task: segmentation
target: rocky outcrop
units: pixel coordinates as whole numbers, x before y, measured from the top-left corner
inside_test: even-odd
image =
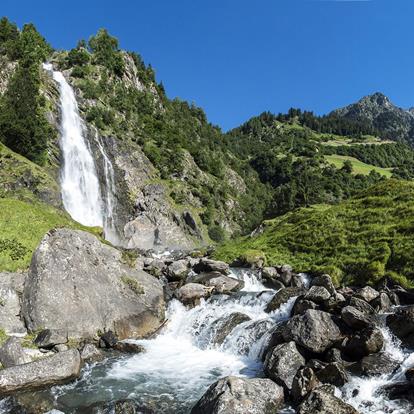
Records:
[[[29,391],[66,382],[78,377],[80,372],[81,362],[80,356],[78,350],[71,350],[58,353],[52,357],[21,365],[14,366],[0,371],[0,396],[4,396],[9,395],[18,391]]]
[[[251,379],[233,377],[229,376],[224,378],[213,384],[191,410],[191,414],[274,414],[282,407],[284,399],[283,388],[277,385],[270,380],[257,378]]]
[[[32,361],[32,359],[28,353],[24,350],[21,344],[21,340],[16,337],[9,337],[0,349],[0,361],[3,367],[6,368],[14,366],[28,363]]]
[[[162,285],[158,280],[144,272],[132,269],[122,263],[121,252],[101,242],[94,236],[86,232],[64,229],[59,229],[48,233],[41,242],[34,254],[24,288],[22,312],[27,326],[31,331],[41,328],[65,330],[70,337],[94,337],[98,331],[113,330],[120,339],[128,337],[143,337],[155,331],[164,319],[164,302]]]

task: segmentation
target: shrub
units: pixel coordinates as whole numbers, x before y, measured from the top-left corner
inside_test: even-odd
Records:
[[[214,225],[208,229],[208,234],[210,238],[214,241],[219,243],[220,242],[224,241],[225,237],[225,233],[222,227],[218,225]]]

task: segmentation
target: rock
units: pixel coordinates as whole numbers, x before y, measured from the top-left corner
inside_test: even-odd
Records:
[[[272,279],[274,280],[264,280],[263,283],[265,287],[278,291],[285,288],[285,286],[281,281],[277,279]]]
[[[377,353],[366,356],[356,363],[350,367],[351,371],[355,374],[361,376],[377,376],[385,374],[389,374],[393,372],[399,365],[398,361],[393,360],[388,354],[382,353]]]
[[[113,349],[119,352],[126,353],[133,353],[131,354],[141,353],[145,352],[145,347],[139,344],[133,342],[127,341],[119,341],[114,345]]]
[[[34,331],[43,328],[67,330],[69,336],[76,338],[93,338],[98,331],[112,330],[121,339],[132,337],[144,337],[156,331],[163,321],[165,308],[162,284],[153,277],[143,272],[130,268],[122,262],[122,253],[116,249],[100,242],[95,236],[86,232],[66,229],[58,229],[49,232],[43,239],[33,255],[28,277],[26,279],[23,296],[22,313],[29,330]]]
[[[102,353],[95,345],[91,344],[85,344],[85,345],[82,350],[80,356],[82,361],[89,362],[93,362],[101,360],[103,357]]]
[[[359,310],[351,306],[346,306],[348,307],[343,308],[341,312],[341,316],[343,320],[351,329],[360,330],[368,327],[372,325],[372,321]]]
[[[220,293],[224,293],[226,294],[232,292],[236,292],[240,290],[244,287],[244,281],[240,280],[226,276],[215,277],[210,279],[206,281],[206,285],[213,288],[215,292]]]
[[[321,286],[312,286],[306,294],[305,293],[304,299],[307,300],[314,302],[318,304],[322,303],[330,298],[331,294],[329,292],[325,287]]]
[[[167,273],[169,281],[170,280],[181,280],[185,279],[188,275],[190,271],[189,267],[188,266],[188,261],[184,259],[173,262],[169,265],[167,269]]]
[[[293,274],[291,282],[291,286],[294,287],[302,288],[303,289],[307,288],[306,284],[303,278],[300,274]]]
[[[276,279],[279,275],[277,269],[274,267],[264,267],[261,272],[262,278],[264,279],[271,280]]]
[[[341,363],[337,362],[332,362],[325,367],[321,370],[316,373],[317,377],[322,383],[326,383],[334,385],[340,387],[347,383],[349,381],[349,377],[344,367]]]
[[[355,296],[358,298],[362,299],[369,303],[375,299],[379,296],[379,292],[369,286],[365,286],[365,287],[361,289],[357,292]]]
[[[362,358],[371,354],[379,352],[382,349],[384,340],[383,336],[381,332],[378,328],[368,327],[354,334],[349,338],[345,342],[342,349],[344,353],[348,355],[352,360],[358,360]]]
[[[277,385],[268,379],[256,378],[251,379],[234,377],[230,376],[221,379],[211,386],[191,410],[191,414],[245,414],[249,413],[260,414],[274,414],[283,406],[284,398],[283,388]]]
[[[266,375],[280,385],[289,390],[292,388],[293,380],[299,368],[305,365],[305,360],[298,350],[295,343],[292,340],[292,342],[280,344],[267,353],[264,368]]]
[[[312,368],[314,372],[318,371],[324,368],[324,367],[328,365],[328,363],[312,358],[314,359],[310,359],[306,364],[307,367]]]
[[[271,312],[276,310],[280,308],[280,306],[287,302],[292,298],[303,294],[304,290],[300,288],[288,287],[289,288],[285,288],[278,291],[271,300],[266,307],[265,311],[270,313]]]
[[[354,296],[350,299],[349,305],[352,306],[357,309],[361,312],[366,315],[375,315],[375,311],[373,307],[364,300],[361,299]]]
[[[340,399],[336,397],[330,392],[329,392],[323,387],[318,387],[310,393],[306,399],[301,403],[297,410],[297,414],[358,414],[358,411],[354,409],[351,405],[347,404]]]
[[[69,350],[69,347],[67,345],[63,344],[58,344],[54,346],[52,350],[55,352],[63,352]]]
[[[341,339],[342,335],[338,327],[333,320],[330,314],[322,311],[314,310],[308,310],[302,315],[296,315],[288,321],[283,331],[283,336],[286,341],[293,341],[307,350],[316,353],[323,353]]]
[[[371,304],[376,311],[379,312],[388,312],[391,310],[392,304],[390,299],[387,293],[383,292],[381,292],[379,296],[372,301]]]
[[[224,275],[228,275],[230,272],[229,266],[226,262],[217,261],[205,258],[201,258],[199,262],[193,267],[193,269],[196,273],[217,272],[218,272]]]
[[[319,381],[317,377],[312,369],[308,367],[305,367],[298,370],[293,380],[292,385],[291,396],[295,404],[299,404],[310,392],[320,385]]]
[[[329,363],[332,363],[337,362],[343,364],[342,354],[340,350],[336,348],[332,348],[326,352],[325,357],[325,361]]]
[[[277,325],[272,328],[269,333],[270,337],[270,338],[267,344],[262,360],[264,361],[268,353],[272,351],[274,347],[283,343],[285,343],[285,341],[282,335],[284,329],[287,322],[288,321],[281,321],[283,322],[278,322]]]
[[[188,305],[195,306],[199,304],[201,299],[205,299],[211,295],[212,289],[201,284],[197,283],[188,283],[177,290],[175,294],[178,300],[180,300],[183,304]]]
[[[157,259],[152,259],[148,258],[148,263],[144,268],[145,271],[153,276],[158,278],[163,274],[166,272],[167,268],[166,264],[161,260]]]
[[[284,284],[285,286],[289,286],[292,280],[293,275],[292,272],[292,267],[289,265],[283,265],[280,269],[280,279]]]
[[[315,302],[307,300],[304,299],[303,296],[299,296],[301,297],[298,297],[292,309],[291,315],[293,316],[296,315],[300,315],[304,313],[309,309],[318,309],[318,306]]]
[[[212,324],[211,328],[213,337],[212,342],[219,345],[223,343],[228,335],[229,335],[236,326],[242,323],[250,320],[250,317],[240,312],[236,312],[221,318],[217,320]]]
[[[58,353],[48,358],[42,359],[37,361],[0,370],[0,395],[3,396],[9,395],[19,391],[28,391],[63,383],[74,379],[78,377],[80,373],[81,361],[78,350],[69,350],[69,351]]]
[[[412,383],[409,381],[396,381],[398,382],[393,382],[385,385],[379,388],[378,392],[384,395],[391,400],[403,400],[410,401],[412,404],[414,401],[414,396]],[[411,412],[407,412],[407,414],[411,414]]]
[[[114,348],[118,341],[118,339],[116,335],[115,335],[113,331],[109,330],[101,335],[99,341],[99,347],[102,348]]]
[[[317,276],[313,278],[310,285],[311,287],[316,286],[321,286],[325,288],[330,294],[330,295],[334,295],[336,294],[336,290],[331,278],[328,274],[322,274],[324,275]]]
[[[34,340],[34,344],[40,348],[53,348],[54,345],[63,344],[68,343],[68,338],[67,331],[64,330],[46,329],[40,332]]]
[[[6,368],[31,362],[31,358],[29,354],[23,349],[20,339],[16,337],[9,337],[0,349],[0,361],[3,367]]]
[[[26,275],[25,273],[0,273],[0,301],[1,305],[0,310],[0,327],[4,330],[7,335],[17,335],[26,333],[26,329],[24,324],[19,315],[21,307],[20,301],[20,297],[23,290],[24,282]]]
[[[346,304],[346,300],[342,294],[338,293],[335,294],[328,299],[323,302],[322,306],[321,306],[323,310],[327,312],[336,314],[340,313],[342,309]]]
[[[405,375],[406,379],[412,384],[414,384],[414,367],[413,367],[406,370]]]
[[[399,309],[393,314],[387,316],[386,320],[386,324],[393,334],[403,341],[404,344],[409,345],[413,342],[414,328],[414,306],[409,306],[404,308]]]

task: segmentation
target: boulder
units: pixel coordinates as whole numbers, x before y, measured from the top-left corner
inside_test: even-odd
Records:
[[[145,352],[145,347],[137,343],[125,340],[121,341],[119,341],[114,345],[113,349],[119,352],[126,353],[133,353],[131,354],[141,353]]]
[[[305,367],[298,370],[293,380],[292,385],[291,396],[295,404],[299,404],[310,392],[320,385],[319,381],[317,377],[312,369],[308,367]]]
[[[69,347],[65,344],[59,344],[55,345],[52,349],[54,352],[63,352],[69,350]]]
[[[385,374],[390,374],[399,366],[399,362],[392,359],[388,354],[382,353],[376,353],[363,357],[362,359],[351,366],[350,369],[354,374],[361,376],[377,376]]]
[[[387,293],[383,292],[381,292],[379,296],[372,301],[371,304],[376,311],[379,312],[388,312],[390,311],[392,307],[392,303]]]
[[[412,367],[407,370],[406,369],[405,375],[406,379],[412,384],[414,384],[414,367]]]
[[[188,275],[190,271],[188,264],[188,261],[184,259],[173,262],[169,265],[167,269],[167,275],[169,280],[181,280],[185,279]]]
[[[24,282],[26,275],[25,273],[4,273],[0,272],[0,302],[1,306],[0,319],[0,327],[4,330],[7,335],[18,335],[27,333],[24,323],[20,317],[20,310],[21,308],[20,297],[23,291]]]
[[[276,310],[280,308],[280,306],[287,302],[292,298],[303,294],[304,290],[300,288],[288,287],[278,291],[271,300],[266,307],[265,311],[270,313],[271,312]]]
[[[0,362],[4,368],[8,368],[14,366],[28,363],[32,360],[30,356],[24,349],[21,344],[21,340],[16,337],[9,337],[0,349]]]
[[[314,310],[307,310],[304,314],[295,316],[288,321],[283,331],[283,338],[287,341],[293,341],[307,350],[316,353],[323,353],[341,339],[342,335],[338,327],[330,314],[322,311]]]
[[[407,307],[399,309],[393,314],[387,316],[386,320],[386,324],[393,334],[403,341],[404,344],[409,345],[413,344],[414,328],[414,306],[412,305]]]
[[[346,306],[348,307],[343,308],[341,312],[341,316],[343,321],[352,329],[358,330],[366,328],[372,325],[372,320],[363,313],[357,309],[351,306]]]
[[[81,352],[80,356],[82,361],[89,362],[94,362],[103,359],[103,356],[102,351],[99,350],[95,345],[91,344],[85,344]]]
[[[220,276],[211,278],[207,280],[205,284],[210,287],[214,288],[214,291],[218,293],[222,293],[226,294],[232,292],[236,292],[244,288],[244,281],[226,276],[222,275]]]
[[[249,413],[260,414],[274,414],[283,406],[284,398],[283,388],[277,385],[269,379],[255,378],[251,379],[234,377],[230,376],[221,379],[211,386],[191,410],[191,414],[245,414]]]
[[[285,343],[276,346],[271,351],[267,353],[264,365],[265,374],[274,381],[288,390],[291,390],[293,381],[298,369],[305,365],[305,360],[298,350],[295,343],[293,342]]]
[[[293,275],[292,271],[292,267],[289,265],[282,265],[279,272],[280,276],[279,277],[285,286],[289,286],[291,283]]]
[[[356,297],[364,300],[369,303],[375,299],[380,295],[378,291],[369,286],[365,286],[365,287],[357,291],[357,293],[355,295]]]
[[[307,300],[317,303],[322,303],[330,298],[331,294],[329,292],[325,287],[321,286],[312,286],[306,294],[305,293],[304,299]]]
[[[277,269],[274,267],[264,267],[261,272],[262,278],[264,279],[271,280],[276,279],[279,275]]]
[[[353,296],[350,300],[349,305],[352,306],[357,309],[365,315],[375,315],[375,311],[373,307],[364,300],[361,299],[357,297]]]
[[[344,366],[338,362],[332,362],[316,373],[319,380],[323,383],[331,384],[340,387],[347,383],[349,380],[349,376],[346,371]]]
[[[4,396],[12,394],[19,391],[30,391],[63,383],[77,378],[80,374],[81,362],[80,356],[78,350],[70,350],[65,352],[57,353],[50,357],[22,365],[10,367],[0,371],[0,396]]]
[[[324,275],[317,276],[313,278],[310,285],[311,287],[316,286],[321,286],[325,288],[330,294],[330,295],[334,295],[336,294],[336,290],[331,278],[328,274],[322,274]]]
[[[296,315],[300,315],[304,313],[309,309],[318,309],[318,305],[314,302],[313,301],[305,300],[303,296],[299,297],[298,297],[292,309],[291,315],[293,316]]]
[[[358,411],[351,406],[340,399],[334,396],[332,392],[325,387],[327,386],[323,386],[317,388],[311,392],[308,396],[300,405],[297,410],[297,414],[358,414]]]
[[[114,348],[118,341],[118,338],[114,332],[110,330],[101,335],[99,339],[99,347],[102,348]]]
[[[67,331],[64,330],[46,329],[40,332],[34,340],[34,344],[40,348],[52,348],[56,345],[60,344],[64,344],[68,342],[68,338]]]
[[[141,271],[132,269],[123,263],[121,251],[102,243],[92,234],[82,231],[63,229],[57,229],[49,232],[43,239],[33,255],[28,277],[26,278],[23,295],[22,312],[26,324],[30,331],[35,331],[41,328],[66,330],[71,338],[93,338],[98,331],[113,330],[120,339],[131,337],[144,337],[157,330],[164,318],[165,305],[162,285],[157,279]]]
[[[207,258],[201,258],[199,262],[193,267],[193,270],[197,273],[219,272],[220,273],[224,275],[228,275],[230,272],[229,266],[227,263],[219,261],[212,260]]]
[[[188,283],[177,290],[175,294],[178,300],[180,300],[183,304],[188,305],[195,306],[199,304],[201,299],[205,299],[211,295],[212,289],[198,283]]]
[[[381,332],[378,328],[372,327],[368,327],[354,334],[346,340],[344,344],[342,349],[345,354],[349,356],[353,361],[358,360],[364,357],[374,353],[380,352],[383,346],[384,340],[383,336]]]
[[[219,345],[221,345],[236,326],[242,323],[250,320],[250,317],[240,312],[236,312],[221,318],[217,320],[213,323],[211,327],[212,335],[212,343]]]

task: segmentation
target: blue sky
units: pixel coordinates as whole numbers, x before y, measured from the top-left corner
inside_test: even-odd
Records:
[[[70,48],[75,46],[79,38],[87,38],[101,27],[105,27],[119,39],[122,48],[139,52],[147,63],[151,63],[156,71],[158,81],[162,80],[170,97],[178,96],[204,108],[211,122],[219,125],[225,130],[236,126],[262,111],[285,112],[292,106],[324,113],[357,100],[364,95],[379,91],[385,93],[398,105],[404,107],[414,106],[414,0],[333,1],[329,0],[84,0],[57,1],[36,0],[1,0],[1,13],[20,25],[32,21],[55,48]]]

